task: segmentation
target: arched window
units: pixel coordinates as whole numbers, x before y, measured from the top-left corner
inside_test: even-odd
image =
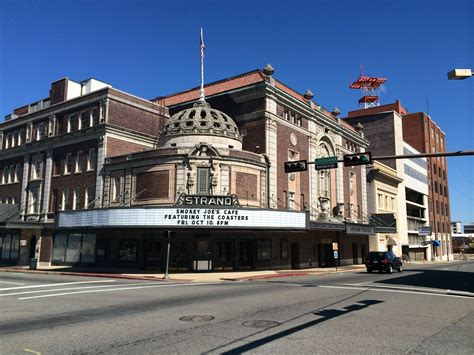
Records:
[[[330,199],[330,193],[331,189],[330,182],[330,171],[328,170],[319,170],[319,182],[318,197],[323,197],[329,199]],[[322,158],[331,156],[330,152],[326,144],[322,142],[319,146],[319,152],[318,157]]]

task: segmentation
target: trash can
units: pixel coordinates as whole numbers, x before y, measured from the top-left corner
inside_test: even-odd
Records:
[[[31,258],[29,262],[29,269],[32,270],[36,270],[37,268],[38,259],[36,258]]]

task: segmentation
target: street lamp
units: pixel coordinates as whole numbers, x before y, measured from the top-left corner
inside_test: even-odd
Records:
[[[470,69],[454,69],[447,73],[448,79],[449,80],[463,80],[468,78],[472,76],[472,70]]]

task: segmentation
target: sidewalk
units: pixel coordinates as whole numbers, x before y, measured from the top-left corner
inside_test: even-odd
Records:
[[[365,264],[356,265],[340,266],[336,269],[335,267],[327,268],[318,268],[274,270],[233,271],[225,272],[205,272],[169,273],[169,279],[164,279],[164,273],[151,273],[140,270],[130,270],[119,272],[113,269],[95,268],[79,268],[59,266],[43,267],[37,270],[29,270],[28,266],[0,267],[0,272],[15,272],[45,274],[65,275],[78,276],[128,279],[162,281],[212,282],[229,281],[239,281],[280,277],[302,276],[355,271],[365,272]]]

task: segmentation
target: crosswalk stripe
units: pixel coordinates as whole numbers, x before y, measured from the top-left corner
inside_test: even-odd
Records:
[[[149,285],[150,283],[149,281],[148,283],[126,284],[101,285],[97,286],[87,286],[75,287],[54,289],[38,290],[24,291],[20,292],[8,293],[0,294],[0,297],[12,296],[17,295],[27,294],[42,293],[73,290],[87,289],[98,288],[103,288],[120,286],[125,285]]]
[[[18,300],[24,300],[40,298],[54,297],[70,295],[79,294],[91,293],[102,292],[107,292],[116,291],[129,290],[149,288],[171,287],[190,286],[208,285],[215,284],[215,282],[210,282],[208,283],[195,283],[189,284],[191,283],[173,284],[155,285],[145,286],[131,287],[115,288],[111,289],[91,290],[74,292],[70,292],[54,294],[43,295],[37,296],[33,296],[18,298]]]
[[[0,288],[0,291],[14,290],[21,289],[35,288],[48,287],[52,287],[68,285],[77,284],[99,283],[116,282],[116,280],[115,280],[102,280],[98,281],[86,281],[70,282],[62,283],[46,284],[34,285],[24,286],[5,288]]]
[[[24,283],[13,282],[5,281],[0,281],[0,283],[12,284],[19,285],[27,285]]]

